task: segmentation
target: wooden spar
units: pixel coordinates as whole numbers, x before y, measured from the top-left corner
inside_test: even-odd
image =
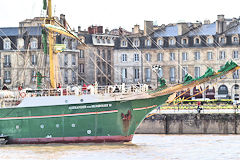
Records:
[[[53,46],[54,44],[53,31],[49,30],[48,41],[49,39],[49,55],[50,71],[50,78],[51,86],[52,88],[56,88],[55,75],[54,67],[55,68],[54,58],[52,57],[57,56],[53,54]],[[48,0],[48,20],[51,25],[55,24],[54,23],[54,21],[52,15],[52,11],[51,0]]]

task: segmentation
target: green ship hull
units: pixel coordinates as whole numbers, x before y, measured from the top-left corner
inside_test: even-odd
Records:
[[[84,103],[64,105],[39,106],[29,107],[23,107],[1,108],[0,111],[0,134],[3,135],[9,136],[8,144],[25,144],[32,143],[36,144],[41,143],[69,143],[92,142],[124,142],[131,141],[135,131],[147,114],[157,107],[164,103],[168,99],[169,95],[165,95],[159,97],[143,99],[139,99],[124,101],[115,101],[92,103]]]

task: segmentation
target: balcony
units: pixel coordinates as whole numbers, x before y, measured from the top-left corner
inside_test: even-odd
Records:
[[[4,79],[3,82],[3,83],[7,84],[11,84],[11,78],[6,78],[8,79]]]
[[[11,67],[11,63],[3,63],[3,66],[7,68],[10,67]]]

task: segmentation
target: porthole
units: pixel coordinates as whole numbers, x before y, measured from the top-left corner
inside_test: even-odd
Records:
[[[72,124],[73,129],[76,125],[74,124]]]
[[[83,102],[83,99],[80,99],[80,102]]]
[[[65,100],[65,103],[68,103],[68,100]]]
[[[41,123],[40,128],[42,128],[43,130],[44,127],[43,123],[42,125]]]
[[[56,128],[59,128],[60,125],[58,124],[56,124]]]
[[[91,134],[91,130],[87,130],[87,134]]]
[[[16,125],[16,129],[19,129],[19,125]]]

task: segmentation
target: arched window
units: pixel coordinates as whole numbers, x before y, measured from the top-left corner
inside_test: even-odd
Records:
[[[175,38],[170,38],[169,41],[169,45],[175,45]]]
[[[150,45],[151,47],[151,40],[150,39],[146,39],[145,44],[145,45],[149,47]]]
[[[199,45],[201,42],[199,37],[196,37],[194,40],[194,44],[197,45]]]
[[[38,40],[36,38],[32,38],[30,41],[31,47],[31,49],[37,49],[38,47]]]
[[[66,47],[67,49],[68,47],[68,40],[66,39],[64,39],[64,43]]]
[[[221,95],[227,95],[228,93],[228,89],[226,85],[221,85],[218,89],[218,94]]]
[[[208,44],[212,44],[213,42],[213,37],[211,36],[209,37],[207,37],[207,42]]]
[[[157,45],[162,46],[163,46],[164,42],[165,41],[161,38],[157,40]]]
[[[8,50],[11,49],[11,42],[9,38],[5,38],[3,41],[3,48],[4,50]]]
[[[127,41],[125,40],[121,40],[121,47],[127,47]]]

